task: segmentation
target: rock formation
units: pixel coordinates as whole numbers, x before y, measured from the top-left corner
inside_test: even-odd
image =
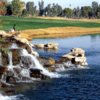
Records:
[[[84,50],[80,48],[75,48],[71,49],[71,53],[70,51],[69,53],[62,56],[62,60],[67,61],[65,62],[70,61],[71,61],[71,63],[76,65],[87,66],[88,64],[87,65],[87,60],[85,56],[85,50]]]
[[[70,53],[63,55],[61,60],[60,61],[56,61],[56,60],[50,57],[48,58],[39,57],[39,55],[35,50],[34,52],[32,48],[34,46],[29,42],[28,40],[16,35],[17,34],[9,34],[3,31],[0,31],[0,35],[1,39],[0,44],[0,87],[8,87],[9,85],[14,84],[14,86],[17,82],[28,81],[32,81],[33,83],[34,78],[44,79],[53,78],[57,78],[61,76],[55,71],[61,71],[65,70],[65,67],[64,62],[69,62],[69,61],[74,65],[81,65],[83,66],[87,65],[85,54],[85,52],[84,50],[80,48],[76,48],[72,49]],[[41,44],[33,45],[37,48],[50,49],[58,49],[58,44],[56,43],[50,43],[46,44]]]

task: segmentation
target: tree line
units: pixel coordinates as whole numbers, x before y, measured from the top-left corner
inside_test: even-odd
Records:
[[[97,3],[99,2],[93,1],[91,5],[91,6],[76,7],[76,8],[71,9],[70,7],[62,8],[62,6],[58,4],[52,3],[54,4],[48,4],[45,8],[44,3],[44,1],[43,0],[39,1],[38,6],[39,9],[37,9],[37,7],[34,2],[35,1],[30,1],[26,3],[21,1],[22,0],[13,0],[10,2],[9,2],[6,0],[1,0],[0,3],[0,15],[6,15],[21,16],[43,16],[58,17],[74,18],[100,18],[100,4]]]

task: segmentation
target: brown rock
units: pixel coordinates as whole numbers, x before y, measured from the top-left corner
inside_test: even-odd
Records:
[[[13,60],[12,58],[13,64],[14,65],[16,65],[20,63],[20,50],[16,49],[14,50],[12,50],[12,56]]]
[[[43,65],[46,67],[47,66],[48,67],[54,65],[56,61],[54,61],[56,60],[50,57],[51,58],[45,58],[41,57],[40,59],[39,57],[39,60],[42,64]]]
[[[8,69],[9,68],[5,67],[0,66],[0,74],[5,74],[3,73],[7,72]]]
[[[2,52],[2,60],[3,58],[2,62],[3,66],[7,66],[9,63],[9,62],[8,58],[9,60],[8,55],[6,52]]]

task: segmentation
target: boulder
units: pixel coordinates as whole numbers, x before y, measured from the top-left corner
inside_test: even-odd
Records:
[[[42,62],[40,63],[46,67],[51,66],[55,64],[55,59],[51,58],[52,57],[48,58],[45,58],[41,57],[40,59],[39,57],[39,61]]]
[[[54,59],[50,57],[49,59],[48,57],[48,65],[54,65],[55,63],[55,59]]]
[[[73,55],[82,57],[85,56],[85,50],[84,50],[81,48],[74,48],[70,50],[72,51],[71,52]]]
[[[71,61],[72,64],[78,65],[87,66],[88,64],[87,65],[87,60],[85,56],[85,50],[84,50],[80,48],[75,48],[71,49],[71,53],[70,51],[69,53],[62,56],[62,59],[67,59],[67,61]]]
[[[19,37],[14,37],[14,38],[19,45],[19,47],[21,47],[25,49],[31,54],[35,56],[39,56],[39,54],[35,51],[33,51],[32,46],[33,48],[33,44],[30,43],[27,39]]]
[[[20,42],[24,44],[29,44],[29,41],[27,39],[19,37],[14,37],[15,40]]]

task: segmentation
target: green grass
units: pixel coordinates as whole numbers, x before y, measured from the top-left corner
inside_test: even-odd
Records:
[[[6,16],[0,16],[0,30],[8,30],[12,28],[15,23],[16,25],[16,29],[18,30],[33,29],[45,28],[52,27],[61,27],[70,26],[75,27],[73,26],[80,27],[84,27],[89,28],[87,27],[91,28],[96,27],[100,27],[100,23],[90,22],[75,21],[61,20],[49,19],[35,18],[24,18],[20,17]]]

